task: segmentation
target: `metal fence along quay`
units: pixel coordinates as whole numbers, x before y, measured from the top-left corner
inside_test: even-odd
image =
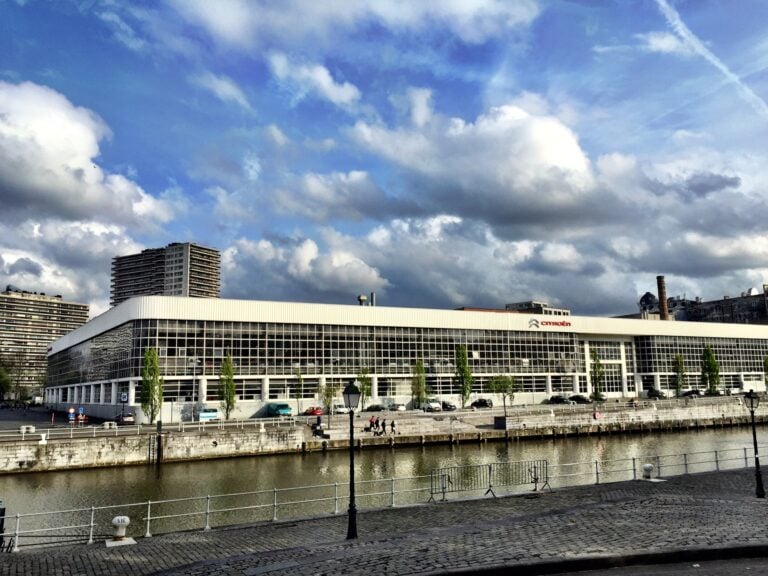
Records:
[[[22,547],[47,546],[92,542],[112,538],[112,518],[127,515],[130,519],[127,535],[133,537],[150,537],[156,534],[265,522],[273,522],[344,513],[348,504],[348,483],[338,483],[225,494],[218,494],[163,500],[3,516],[2,551],[16,552]],[[555,465],[544,459],[515,462],[503,462],[435,469],[430,475],[392,478],[359,482],[355,484],[357,507],[371,510],[400,506],[425,505],[438,505],[435,494],[445,500],[450,496],[466,499],[518,494],[546,488],[550,490],[572,486],[638,480],[653,466],[653,478],[750,467],[754,465],[754,451],[751,447],[679,454],[655,455],[613,460],[597,460]]]

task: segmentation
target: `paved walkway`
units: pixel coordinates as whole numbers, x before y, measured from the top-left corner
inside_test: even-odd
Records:
[[[51,575],[82,576],[161,574],[167,576],[231,575],[248,576],[376,574],[389,575],[463,573],[501,573],[505,567],[516,567],[515,574],[549,574],[581,567],[754,556],[768,558],[768,501],[754,498],[754,470],[742,470],[673,477],[663,482],[637,481],[562,489],[548,492],[502,498],[427,504],[414,507],[358,512],[359,540],[346,541],[346,515],[299,521],[165,535],[139,540],[136,545],[106,548],[103,542],[91,545],[42,549],[0,555],[0,574],[26,576]]]

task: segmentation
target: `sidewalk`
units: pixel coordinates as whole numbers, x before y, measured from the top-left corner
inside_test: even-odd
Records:
[[[106,548],[102,541],[94,545],[30,550],[0,555],[0,574],[19,576],[66,575],[71,576],[132,575],[198,576],[209,575],[252,576],[374,574],[391,575],[461,573],[500,573],[502,567],[516,567],[515,574],[542,574],[583,567],[706,559],[748,556],[768,557],[767,501],[755,498],[754,469],[672,477],[662,482],[637,481],[562,489],[513,497],[430,504],[413,507],[358,512],[359,540],[346,541],[347,514],[309,520],[163,535],[141,540],[135,545]]]

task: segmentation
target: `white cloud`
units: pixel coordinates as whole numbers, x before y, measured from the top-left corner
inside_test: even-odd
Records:
[[[283,147],[287,146],[290,142],[290,140],[285,134],[277,125],[271,124],[266,128],[266,132],[267,136],[275,145],[279,147]]]
[[[210,92],[219,99],[224,102],[230,102],[235,103],[247,110],[251,110],[251,107],[243,91],[232,79],[222,75],[218,76],[210,72],[205,72],[194,76],[190,79],[193,83],[201,87]]]
[[[643,41],[645,48],[652,52],[656,52],[686,56],[691,56],[695,54],[694,50],[677,36],[667,32],[651,32],[644,34],[638,34],[636,37]]]
[[[281,53],[272,53],[269,57],[270,68],[277,78],[295,87],[300,96],[307,93],[312,93],[337,105],[343,107],[355,104],[360,99],[360,92],[355,86],[348,82],[338,83],[333,79],[329,71],[323,66],[315,64],[301,64],[290,62],[286,55]]]
[[[168,221],[172,216],[172,209],[168,204],[148,194],[136,183],[119,174],[106,173],[95,163],[99,153],[99,141],[112,135],[105,123],[90,110],[72,105],[65,97],[49,88],[32,83],[12,84],[0,82],[0,187],[3,191],[4,206],[0,218],[19,218],[19,214],[52,215],[75,220],[84,218],[129,223],[135,226],[149,226]]]
[[[340,34],[349,34],[362,29],[367,25],[375,24],[396,33],[401,31],[418,32],[442,25],[466,43],[482,43],[489,39],[501,37],[510,29],[527,25],[536,18],[539,12],[538,2],[534,0],[517,0],[513,2],[494,0],[446,0],[439,2],[423,0],[408,2],[377,0],[360,0],[352,2],[308,2],[304,0],[287,0],[277,3],[265,1],[223,0],[212,3],[205,0],[170,0],[175,9],[189,22],[202,27],[214,38],[226,46],[251,50],[263,44],[267,39],[273,42],[294,43],[300,40],[329,45],[336,41]]]

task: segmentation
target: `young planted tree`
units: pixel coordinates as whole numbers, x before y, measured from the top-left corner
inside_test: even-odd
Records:
[[[338,389],[331,384],[326,384],[320,387],[320,396],[324,409],[326,413],[330,414],[333,405],[337,390]]]
[[[157,348],[150,347],[145,349],[144,354],[142,371],[141,394],[141,407],[144,413],[149,419],[152,424],[160,412],[162,404],[163,380],[160,374],[158,355]]]
[[[488,390],[493,393],[501,395],[504,407],[504,411],[505,419],[507,416],[507,408],[506,404],[507,398],[512,403],[514,399],[515,392],[517,391],[517,383],[513,375],[497,375],[490,380],[488,384]]]
[[[231,413],[234,409],[236,402],[236,389],[234,379],[234,366],[229,350],[227,352],[221,366],[219,382],[219,395],[222,409],[225,415],[225,419],[229,419]]]
[[[596,350],[592,350],[590,355],[591,357],[591,371],[590,371],[592,387],[593,390],[590,396],[591,399],[596,402],[603,401],[605,397],[602,392],[603,383],[605,375],[605,371],[598,354]]]
[[[702,353],[701,362],[701,375],[700,380],[701,386],[706,392],[706,394],[713,395],[717,394],[720,386],[720,367],[718,362],[711,347],[707,345]]]
[[[423,362],[420,358],[412,368],[411,392],[412,400],[412,407],[421,407],[426,400],[427,395],[426,382],[426,374]]]
[[[678,353],[674,359],[674,373],[673,380],[676,396],[680,397],[682,393],[682,389],[685,387],[686,381],[686,373],[683,356]]]
[[[297,415],[301,413],[300,403],[300,399],[304,397],[304,385],[303,376],[299,367],[295,368],[295,375],[297,379],[297,382],[295,394],[297,406]]]
[[[455,355],[455,381],[460,391],[462,408],[464,408],[471,394],[473,382],[473,376],[467,358],[467,350],[465,345],[460,345],[456,348]]]
[[[360,370],[357,375],[360,391],[360,404],[358,410],[361,411],[364,407],[367,398],[370,398],[372,389],[372,381],[367,367],[363,366]]]

